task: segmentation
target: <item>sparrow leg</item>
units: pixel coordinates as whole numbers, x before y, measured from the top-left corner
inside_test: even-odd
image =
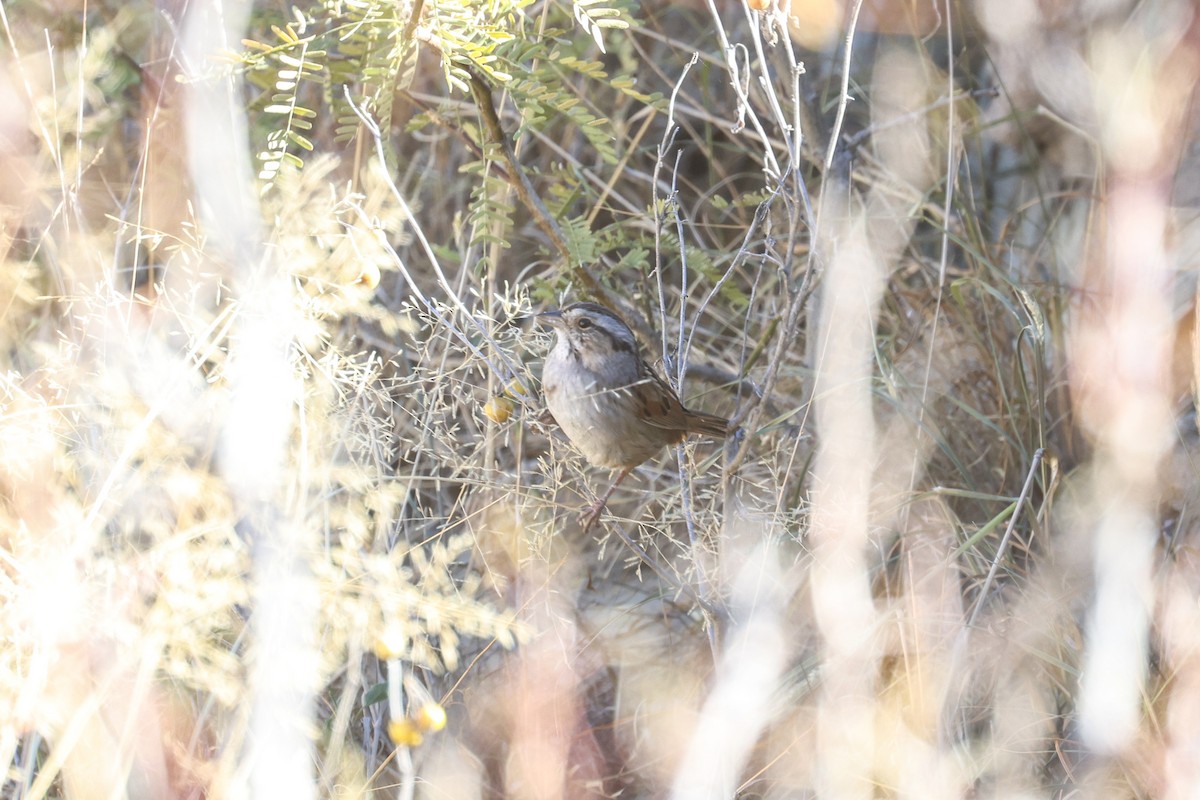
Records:
[[[608,500],[615,490],[628,475],[632,471],[633,467],[628,467],[621,471],[613,483],[599,500],[591,506],[584,510],[581,517],[584,523],[583,532],[586,534],[597,520]]]

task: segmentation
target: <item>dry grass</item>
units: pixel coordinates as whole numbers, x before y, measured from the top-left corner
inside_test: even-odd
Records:
[[[14,798],[325,796],[515,797],[1187,797],[1200,782],[1195,425],[1195,221],[1197,18],[1189,2],[981,0],[916,20],[928,37],[879,33],[904,20],[867,7],[848,50],[826,4],[795,2],[791,36],[776,3],[765,16],[737,2],[648,4],[624,10],[634,27],[603,31],[606,55],[576,26],[559,46],[636,76],[649,101],[577,72],[562,81],[614,150],[555,115],[536,121],[493,85],[499,123],[516,136],[514,159],[476,170],[479,95],[449,90],[428,43],[382,132],[364,104],[355,141],[335,142],[333,120],[318,116],[303,171],[284,165],[261,194],[251,159],[274,122],[244,96],[226,46],[289,19],[275,4],[219,17],[197,2],[186,20],[148,6],[5,4],[0,59],[0,467],[0,796]],[[621,308],[692,406],[734,417],[738,433],[725,443],[690,442],[639,469],[615,495],[595,532],[583,536],[575,514],[608,480],[538,420],[537,374],[548,340],[526,317],[547,303],[587,291]],[[530,6],[520,34],[536,40],[540,25],[571,24],[570,7]],[[483,413],[494,398],[511,400],[511,417]]]

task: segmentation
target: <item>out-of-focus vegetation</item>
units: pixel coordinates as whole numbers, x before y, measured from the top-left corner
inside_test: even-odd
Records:
[[[523,797],[1185,797],[1200,781],[1195,381],[1195,294],[1200,16],[1189,0],[980,0],[948,4],[788,2],[532,2],[54,3],[19,0],[0,6],[0,747],[4,798],[320,796]],[[689,405],[733,418],[728,442],[692,441],[635,471],[588,536],[575,514],[608,485],[539,414],[539,361],[550,341],[528,315],[563,300],[588,298],[620,310]]]

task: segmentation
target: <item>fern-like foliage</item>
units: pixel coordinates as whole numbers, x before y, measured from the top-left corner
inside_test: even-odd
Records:
[[[628,27],[628,21],[622,18],[620,10],[608,6],[604,0],[576,0],[573,4],[574,17],[580,26],[591,35],[601,52],[605,52],[603,33],[605,29],[610,28],[623,29]]]
[[[507,183],[497,173],[489,157],[471,162],[463,167],[463,172],[477,176],[478,181],[471,190],[469,207],[466,221],[471,232],[470,243],[474,245],[496,244],[503,248],[510,246],[506,234],[511,230],[514,210]],[[481,248],[480,263],[475,266],[480,269],[487,268],[487,248]]]
[[[593,163],[615,165],[623,155],[616,150],[617,133],[603,111],[605,98],[621,95],[658,108],[666,106],[662,95],[640,92],[632,75],[613,75],[595,56],[594,42],[604,51],[603,33],[631,25],[626,0],[594,0],[550,5],[534,27],[522,13],[531,0],[410,0],[315,0],[313,5],[297,12],[298,23],[270,27],[276,39],[269,44],[248,40],[244,61],[253,81],[264,89],[258,126],[264,191],[271,188],[282,164],[303,167],[305,155],[316,147],[310,132],[322,122],[335,143],[370,145],[360,114],[368,115],[385,135],[384,157],[393,175],[397,170],[392,138],[393,103],[419,81],[424,112],[416,114],[408,130],[425,125],[451,127],[474,143],[478,155],[463,171],[477,177],[465,219],[468,245],[508,244],[515,210],[504,182],[514,179],[501,151],[480,131],[475,114],[463,112],[460,93],[468,96],[472,75],[480,75],[498,89],[496,98],[510,105],[502,114],[507,134],[515,140],[534,130],[562,142],[572,130],[583,136],[594,155]],[[563,230],[570,260],[583,264],[629,246],[629,241],[591,229],[597,198],[593,181],[559,180],[573,172],[568,165],[555,180],[538,184],[554,217]],[[420,65],[432,63],[429,54],[438,57],[447,101],[430,106],[430,76],[419,76]],[[578,36],[580,27],[592,38]]]
[[[375,119],[385,123],[391,119],[395,93],[392,89],[404,75],[409,83],[415,71],[418,50],[415,42],[400,35],[407,21],[399,3],[356,2],[328,2],[319,7],[331,36],[330,80],[327,90],[327,98],[336,120],[335,142],[348,142],[361,132],[360,120],[350,105],[353,101]]]
[[[315,147],[306,134],[311,131],[318,112],[301,102],[301,88],[305,81],[319,83],[323,76],[325,51],[312,47],[313,37],[300,37],[290,24],[284,27],[271,26],[280,43],[272,46],[249,39],[243,43],[252,51],[245,59],[246,63],[271,82],[266,106],[262,110],[265,115],[280,119],[281,125],[271,127],[266,137],[265,148],[257,155],[262,164],[259,174],[265,192],[272,186],[284,162],[302,168],[303,160],[296,151],[312,152]]]

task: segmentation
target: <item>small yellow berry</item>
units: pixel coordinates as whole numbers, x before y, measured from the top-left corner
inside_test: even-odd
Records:
[[[419,729],[425,731],[440,731],[445,727],[447,719],[445,710],[438,702],[430,701],[423,704],[417,711],[413,718],[414,722]]]
[[[497,396],[488,401],[483,408],[483,413],[492,421],[498,423],[504,423],[511,417],[514,409],[514,405],[512,401],[505,397]]]
[[[399,625],[393,623],[386,626],[376,639],[374,645],[374,650],[377,657],[383,660],[387,660],[403,656],[406,651],[406,638],[403,631]]]
[[[512,397],[526,397],[529,393],[528,389],[519,379],[514,379],[508,383],[505,392]]]
[[[391,720],[387,728],[389,737],[396,745],[411,747],[419,746],[423,741],[423,735],[412,721],[407,719]]]
[[[363,265],[357,278],[355,283],[369,289],[374,289],[378,286],[381,276],[378,265],[369,262]]]

